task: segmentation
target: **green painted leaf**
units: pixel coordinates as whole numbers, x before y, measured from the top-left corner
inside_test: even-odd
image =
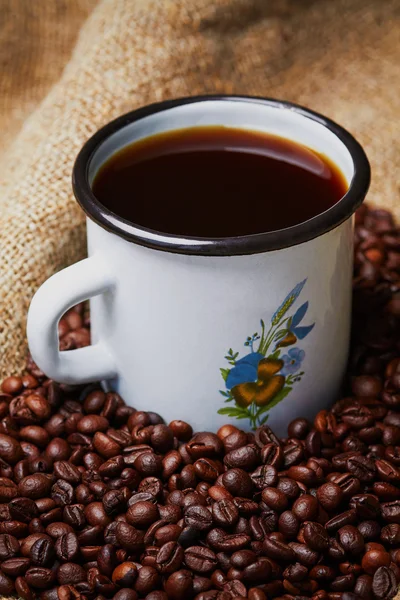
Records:
[[[259,424],[260,426],[265,424],[267,421],[269,417],[269,413],[267,413],[259,422]]]
[[[274,339],[277,340],[281,339],[287,335],[288,331],[287,329],[281,329],[275,334]]]
[[[280,354],[281,354],[281,350],[279,349],[275,351],[275,352],[268,356],[268,359],[273,359],[271,360],[279,358]]]
[[[220,367],[221,376],[225,382],[229,374],[230,370],[231,369],[221,368]]]
[[[240,407],[226,407],[218,410],[218,414],[225,415],[239,419],[248,418],[249,418],[249,414],[248,414],[247,410],[239,408]]]

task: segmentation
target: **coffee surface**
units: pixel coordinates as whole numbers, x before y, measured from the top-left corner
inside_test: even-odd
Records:
[[[116,153],[104,164],[96,175],[92,185],[93,192],[99,201],[112,212],[139,226],[165,233],[197,237],[216,238],[254,234],[283,229],[303,222],[325,211],[337,203],[347,190],[347,184],[341,170],[326,157],[306,147],[289,140],[261,132],[215,126],[176,130],[158,134],[131,144]]]

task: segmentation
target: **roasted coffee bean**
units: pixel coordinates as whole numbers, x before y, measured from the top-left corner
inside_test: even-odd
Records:
[[[59,560],[68,562],[76,560],[79,556],[79,552],[80,550],[77,536],[72,532],[68,532],[70,533],[65,533],[58,537],[55,543],[55,551]]]
[[[108,459],[121,454],[121,446],[105,434],[99,431],[94,434],[93,439],[93,445],[95,449],[103,458]]]
[[[130,506],[126,514],[127,521],[132,525],[141,529],[146,528],[156,521],[159,517],[159,513],[157,507],[154,503],[147,501],[140,501]]]
[[[268,487],[263,490],[262,495],[262,499],[265,505],[269,508],[279,513],[283,512],[288,506],[288,500],[285,494],[276,488]]]
[[[138,600],[138,596],[134,589],[127,588],[121,588],[113,597],[114,600]],[[146,599],[150,598],[150,600],[167,600],[166,595],[164,597],[162,596],[159,597],[155,595],[152,599],[150,595],[146,595]],[[158,593],[163,594],[163,592],[154,591],[149,594],[158,594]]]
[[[46,533],[50,536],[55,539],[66,533],[72,532],[73,531],[71,526],[63,522],[54,522],[49,524],[46,528]]]
[[[239,511],[233,501],[223,499],[216,502],[212,505],[212,517],[215,523],[216,524],[225,528],[233,527],[237,522],[239,518]]]
[[[388,501],[395,500],[400,498],[400,490],[393,485],[385,482],[375,482],[372,487],[373,494],[377,496],[380,500],[384,501]]]
[[[102,502],[92,502],[84,507],[84,515],[87,523],[93,527],[95,526],[99,526],[103,528],[108,525],[111,521],[105,510]]]
[[[160,577],[156,569],[152,567],[147,566],[143,566],[138,572],[137,578],[134,586],[136,591],[141,595],[145,595],[152,591],[160,586]]]
[[[373,577],[372,588],[373,592],[375,596],[378,600],[385,600],[392,597],[396,594],[397,588],[397,584],[396,579],[391,569],[386,566],[380,566],[376,571]]]
[[[193,595],[193,575],[190,571],[186,570],[180,570],[170,575],[164,585],[168,598],[171,598],[171,600],[185,600]]]
[[[358,595],[361,599],[372,600],[373,596],[372,587],[372,577],[368,575],[360,575],[357,579],[354,588],[354,593]]]
[[[386,460],[376,460],[375,464],[379,479],[386,482],[394,484],[398,484],[400,481],[400,473],[399,469]]]
[[[57,478],[64,480],[74,485],[80,483],[81,473],[78,468],[74,465],[67,461],[56,461],[53,466],[54,472]]]
[[[381,537],[380,535],[382,541],[390,546],[400,545],[400,524],[392,524],[384,526],[381,531]]]
[[[205,574],[215,569],[218,563],[217,558],[214,552],[207,547],[199,546],[193,546],[186,549],[184,553],[184,561],[187,567],[197,573]]]
[[[63,520],[69,525],[75,529],[79,529],[83,528],[86,523],[86,520],[83,508],[83,506],[77,504],[75,505],[69,505],[64,507],[63,512]]]
[[[261,491],[270,486],[275,487],[278,482],[278,475],[277,471],[275,467],[271,465],[266,464],[261,466],[260,466],[251,474],[251,478],[255,486]]]
[[[13,536],[8,534],[0,534],[0,560],[5,560],[14,557],[18,554],[20,548],[20,544],[17,539]]]
[[[384,503],[380,506],[382,518],[387,522],[392,523],[400,523],[400,500],[394,500],[396,501]]]
[[[331,534],[336,531],[342,527],[356,523],[357,517],[356,509],[352,509],[339,514],[325,523],[325,527]]]
[[[91,527],[90,526],[84,528],[81,532],[77,533],[79,543],[86,546],[89,545],[96,545],[102,542],[103,530],[101,526],[97,526]]]
[[[218,477],[222,469],[218,462],[212,459],[208,458],[199,458],[194,464],[194,472],[198,479],[206,482],[213,483]]]
[[[364,571],[368,574],[373,575],[379,567],[384,566],[389,567],[391,561],[391,557],[389,553],[385,552],[384,548],[380,549],[371,549],[366,552],[363,557],[361,564]]]
[[[5,575],[13,577],[18,577],[24,575],[27,570],[30,566],[31,562],[29,558],[25,558],[21,557],[22,558],[11,558],[1,563],[1,569]]]
[[[35,502],[28,498],[15,498],[10,501],[9,505],[9,509],[10,517],[20,522],[29,523],[31,520],[39,515],[39,511],[37,506]]]
[[[20,576],[16,578],[15,583],[15,589],[19,597],[23,598],[23,600],[31,600],[33,599],[33,595],[24,577]],[[4,593],[6,592],[1,592]]]
[[[283,465],[284,459],[284,455],[281,446],[277,445],[273,443],[269,443],[261,448],[261,463],[273,466],[278,469]]]
[[[323,526],[318,523],[312,522],[305,522],[304,525],[303,532],[304,540],[309,547],[314,550],[321,552],[328,548],[329,544],[329,536],[326,530]]]
[[[275,540],[266,537],[263,543],[263,551],[266,556],[274,560],[281,560],[287,562],[295,561],[295,553],[292,548],[288,545],[282,542]]]
[[[222,482],[224,486],[232,495],[242,497],[250,497],[252,493],[253,487],[253,483],[248,473],[241,469],[235,468],[227,470],[222,476]]]
[[[206,531],[210,529],[212,525],[213,521],[212,514],[208,508],[199,505],[195,505],[188,508],[185,514],[185,524],[190,527],[191,527],[200,531]]]
[[[123,562],[114,569],[112,575],[112,582],[122,587],[132,587],[137,575],[137,567],[135,563],[131,562]]]
[[[348,471],[356,476],[360,481],[368,483],[374,480],[376,470],[374,462],[362,456],[355,456],[348,459],[346,464]]]
[[[182,531],[182,527],[178,525],[174,524],[167,524],[162,527],[158,528],[154,535],[154,542],[156,546],[161,546],[166,543],[170,541],[176,541],[181,538]]]
[[[279,517],[279,522],[278,526],[279,530],[286,538],[291,539],[295,538],[298,532],[300,525],[300,521],[292,511],[284,511]]]
[[[14,438],[4,434],[0,434],[0,458],[9,464],[13,465],[23,458],[23,452],[20,443]]]
[[[317,516],[318,512],[318,502],[316,498],[308,494],[303,494],[293,503],[292,510],[296,517],[301,521],[310,521],[314,520]]]
[[[137,529],[127,523],[123,522],[118,522],[116,528],[115,536],[118,542],[121,546],[129,552],[135,552],[139,550],[143,547],[144,541],[144,532]]]
[[[174,436],[181,442],[185,442],[191,439],[193,432],[192,427],[187,423],[183,421],[175,420],[169,424],[170,431],[171,430]]]
[[[313,486],[317,481],[317,476],[316,472],[312,469],[305,466],[301,466],[297,465],[298,466],[291,466],[288,471],[288,476],[296,481],[308,486]]]
[[[307,419],[301,418],[297,418],[290,423],[288,427],[288,433],[289,437],[293,437],[299,439],[305,439],[310,430],[310,424]]]
[[[339,541],[341,545],[345,551],[352,555],[358,555],[363,551],[364,547],[364,540],[357,528],[351,525],[347,525],[338,530],[338,535]]]
[[[332,482],[337,484],[342,490],[343,494],[346,498],[358,493],[361,489],[361,484],[359,479],[355,476],[350,473],[337,474],[334,478]]]
[[[51,540],[50,536],[44,533],[33,533],[25,538],[22,542],[20,546],[20,553],[25,557],[30,557],[30,551],[33,544],[39,539],[44,538],[50,540]]]
[[[41,473],[36,473],[38,474],[29,475],[21,480],[18,485],[18,492],[20,496],[26,497],[34,500],[45,497],[49,494],[52,486],[52,479],[48,475]]]
[[[57,579],[60,585],[64,585],[68,584],[73,585],[82,582],[86,580],[86,573],[84,569],[79,564],[72,562],[67,562],[59,566],[57,570]]]
[[[161,547],[156,556],[155,564],[158,571],[164,575],[172,573],[178,569],[179,569],[183,561],[184,553],[183,549],[178,543],[170,541],[172,542],[168,542]]]
[[[356,510],[357,515],[359,519],[373,519],[379,517],[380,513],[380,506],[378,498],[370,494],[360,494],[352,497],[350,501],[350,506]]]
[[[14,593],[15,588],[12,579],[5,574],[1,572],[0,573],[0,593],[4,596],[8,596]]]
[[[300,493],[300,489],[297,483],[293,480],[287,477],[280,477],[277,484],[277,489],[284,493],[290,500],[294,500],[298,497]]]
[[[250,536],[243,533],[227,534],[223,529],[215,528],[210,531],[207,535],[207,541],[211,548],[219,552],[235,552],[247,546],[250,541]]]
[[[52,541],[45,538],[40,538],[35,541],[30,550],[30,557],[33,565],[41,567],[46,567],[51,565],[55,552],[54,545]]]
[[[319,553],[310,549],[307,545],[295,542],[291,542],[288,544],[294,553],[296,559],[299,563],[309,568],[313,567],[319,561],[320,557]]]
[[[329,512],[331,511],[335,511],[341,503],[343,499],[343,492],[341,488],[338,484],[332,483],[326,483],[320,486],[317,490],[317,498],[322,507]]]
[[[259,461],[259,447],[255,444],[248,444],[231,450],[225,457],[224,460],[225,465],[229,468],[240,468],[248,471],[256,467]]]
[[[357,527],[366,542],[374,541],[374,540],[378,539],[381,533],[381,528],[379,524],[375,521],[371,520],[366,520],[358,524]]]
[[[98,550],[96,555],[97,561],[98,569],[100,573],[110,578],[114,569],[117,565],[117,555],[115,547],[111,544],[106,544]]]
[[[25,574],[25,579],[28,585],[34,588],[39,589],[46,589],[50,588],[55,581],[55,572],[49,568],[37,567],[31,567]]]

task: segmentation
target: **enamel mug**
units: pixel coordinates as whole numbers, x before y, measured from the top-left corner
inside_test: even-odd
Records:
[[[228,421],[246,430],[267,423],[279,434],[284,435],[288,423],[297,416],[311,417],[338,397],[345,370],[349,347],[353,238],[353,213],[365,197],[371,176],[368,161],[358,142],[341,127],[321,115],[290,103],[258,98],[230,96],[204,96],[164,102],[136,110],[113,121],[95,134],[83,147],[72,170],[75,197],[87,215],[88,258],[61,271],[44,283],[32,301],[28,318],[28,339],[33,359],[50,378],[69,384],[98,381],[120,393],[126,402],[137,409],[157,412],[167,421],[178,419],[189,421],[196,430],[215,430]],[[298,142],[328,157],[339,167],[349,185],[346,194],[333,207],[309,220],[282,230],[244,236],[213,239],[176,236],[140,227],[105,208],[92,193],[91,184],[99,168],[117,151],[135,141],[168,130],[215,125],[263,131]],[[73,305],[90,298],[92,346],[60,353],[58,349],[57,324],[63,313]]]

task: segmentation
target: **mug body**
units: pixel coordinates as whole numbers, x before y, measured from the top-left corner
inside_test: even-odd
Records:
[[[88,220],[89,256],[98,256],[105,270],[113,274],[115,284],[111,291],[91,299],[92,342],[102,341],[109,348],[118,367],[118,376],[111,384],[129,404],[140,410],[150,410],[160,413],[166,420],[183,419],[195,425],[198,430],[216,430],[227,421],[247,430],[267,421],[278,434],[283,435],[288,423],[299,414],[310,417],[337,397],[345,369],[349,342],[352,263],[352,219],[348,219],[337,228],[308,242],[284,249],[256,254],[229,256],[200,256],[169,253],[131,243]]]
[[[352,215],[365,196],[369,182],[369,167],[364,152],[351,135],[324,117],[290,104],[261,99],[233,97],[205,97],[166,102],[141,109],[118,119],[101,130],[88,142],[79,155],[74,170],[74,189],[76,197],[88,215],[88,238],[89,256],[95,256],[113,280],[112,288],[91,300],[93,342],[105,345],[117,367],[113,385],[130,405],[138,409],[158,412],[168,421],[176,418],[185,419],[199,429],[215,430],[222,424],[230,421],[242,428],[252,428],[267,422],[282,435],[290,420],[299,414],[311,416],[329,404],[337,395],[344,374],[349,343],[352,263]],[[215,124],[269,132],[300,143],[325,155],[339,167],[348,183],[348,192],[336,205],[306,222],[281,231],[231,238],[207,239],[168,235],[140,227],[119,217],[100,204],[91,193],[91,184],[98,170],[112,154],[134,141],[163,131]],[[251,198],[243,198],[243,211],[251,202]],[[152,201],[146,198],[137,198],[137,202]]]
[[[361,147],[350,134],[327,118],[292,104],[259,98],[208,96],[168,101],[136,110],[106,125],[85,144],[77,158],[73,173],[74,194],[88,217],[88,258],[50,277],[36,293],[29,309],[27,329],[29,345],[34,360],[50,378],[69,384],[102,380],[120,392],[126,402],[137,409],[157,412],[167,420],[185,419],[198,430],[214,430],[228,421],[248,430],[268,422],[281,436],[290,421],[299,414],[310,417],[336,398],[344,375],[349,343],[351,299],[353,213],[366,196],[370,176],[369,163]],[[328,157],[341,170],[349,189],[335,205],[305,222],[277,231],[256,234],[221,238],[198,238],[155,231],[126,220],[101,204],[91,191],[95,175],[109,157],[131,143],[154,134],[176,129],[215,125],[262,131],[295,141]],[[92,346],[65,352],[58,352],[57,322],[70,306],[91,298]],[[240,206],[231,207],[238,211],[252,210],[252,199],[244,196]],[[134,190],[127,202],[152,202],[153,198],[135,197]],[[267,197],[268,181],[264,182],[269,210],[274,211],[274,198]]]

